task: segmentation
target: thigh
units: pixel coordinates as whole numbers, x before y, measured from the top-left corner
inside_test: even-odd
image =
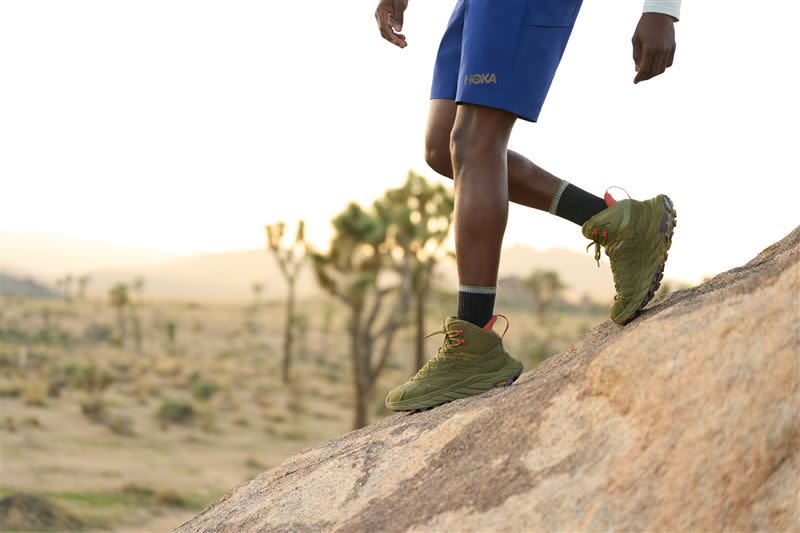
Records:
[[[427,149],[438,149],[449,150],[450,135],[452,131],[455,120],[457,106],[454,100],[450,99],[432,99],[430,102],[425,137],[425,141]]]
[[[464,21],[460,67],[456,102],[470,103],[506,110],[525,120],[536,121],[567,41],[582,0],[505,0],[500,10],[495,0],[470,0]]]

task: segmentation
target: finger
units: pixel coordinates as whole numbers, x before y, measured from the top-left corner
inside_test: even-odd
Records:
[[[640,40],[638,39],[638,35],[634,35],[633,40],[632,38],[633,58],[634,62],[636,71],[638,71],[641,60],[641,55],[642,51],[641,44]]]
[[[395,0],[393,4],[393,10],[390,16],[390,21],[394,30],[398,32],[402,30],[402,27],[404,19],[404,10],[399,1]]]
[[[667,63],[667,68],[671,67],[673,64],[674,57],[675,53],[675,47],[674,47],[670,50]]]
[[[390,26],[389,19],[390,13],[384,8],[379,8],[376,12],[376,17],[378,21],[379,30],[383,38],[399,47],[404,48],[406,45],[405,36],[394,32]]]
[[[663,73],[666,69],[666,65],[668,57],[668,52],[666,50],[657,52],[653,63],[652,72],[652,77],[658,76]]]
[[[636,84],[640,82],[651,78],[653,74],[652,75],[654,57],[652,51],[646,48],[643,48],[642,53],[642,57],[637,74],[634,79],[634,83]]]

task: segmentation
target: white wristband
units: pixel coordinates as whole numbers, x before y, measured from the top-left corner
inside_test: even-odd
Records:
[[[645,0],[644,5],[643,12],[647,13],[649,12],[666,14],[676,19],[680,19],[680,14],[681,0]]]

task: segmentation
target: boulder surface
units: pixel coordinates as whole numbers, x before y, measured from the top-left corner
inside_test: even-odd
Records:
[[[800,459],[800,227],[745,265],[719,275],[701,285],[654,300],[638,319],[623,328],[607,321],[583,335],[564,351],[523,375],[515,385],[424,412],[400,414],[307,450],[240,486],[176,530],[182,532],[233,531],[406,531],[675,530],[800,530]]]

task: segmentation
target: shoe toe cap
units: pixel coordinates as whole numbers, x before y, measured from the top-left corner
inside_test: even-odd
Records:
[[[385,401],[386,405],[390,408],[397,403],[403,400],[406,396],[406,388],[405,384],[395,388],[389,392],[387,396]]]

